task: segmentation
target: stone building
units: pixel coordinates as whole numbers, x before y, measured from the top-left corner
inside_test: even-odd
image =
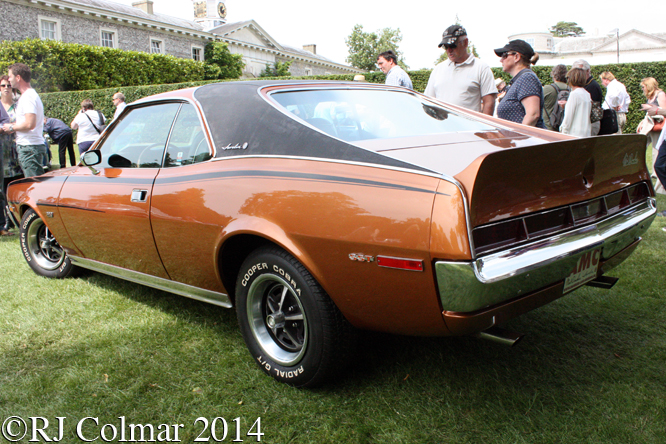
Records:
[[[226,23],[226,6],[220,0],[193,0],[196,22],[154,12],[152,0],[140,0],[129,6],[105,0],[0,0],[0,14],[3,18],[0,34],[0,40],[23,40],[27,38],[53,39],[69,43],[76,43],[152,53],[170,54],[176,57],[203,60],[205,45],[210,42],[221,41],[228,42],[231,53],[242,53],[246,66],[243,77],[256,77],[265,69],[266,64],[273,65],[277,62],[292,61],[290,70],[293,75],[340,74],[358,73],[358,69],[329,60],[317,54],[313,45],[308,45],[309,50],[293,48],[278,43],[253,20],[235,23]]]
[[[509,36],[509,40],[521,39],[531,44],[536,52],[540,55],[540,64],[553,65],[562,63],[568,65],[579,59],[585,59],[592,65],[640,62],[661,61],[666,60],[666,33],[650,34],[634,29],[620,34],[617,30],[605,35],[585,35],[577,37],[568,37],[558,38],[547,32],[523,33]]]

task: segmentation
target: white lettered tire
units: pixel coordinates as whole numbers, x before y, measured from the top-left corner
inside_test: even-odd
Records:
[[[71,263],[69,258],[48,228],[36,212],[32,209],[28,209],[23,216],[19,229],[20,241],[22,253],[28,264],[32,268],[34,272],[42,276],[52,278],[64,278],[72,275],[78,268]]]
[[[356,332],[328,296],[302,264],[282,249],[275,247],[262,247],[250,254],[241,267],[236,284],[236,297],[237,315],[241,331],[249,351],[262,370],[277,380],[298,387],[314,387],[340,374],[353,355],[356,338]]]

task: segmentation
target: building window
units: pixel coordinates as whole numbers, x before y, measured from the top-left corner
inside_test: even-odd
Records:
[[[305,75],[307,76],[311,76],[313,72],[311,68],[305,68]]]
[[[154,54],[163,54],[164,52],[164,45],[162,40],[156,39],[151,38],[150,43],[150,52]]]
[[[111,29],[100,29],[100,45],[103,47],[113,48],[117,48],[116,40],[116,31]]]
[[[52,18],[39,16],[39,21],[40,35],[41,39],[46,40],[61,40],[61,25],[60,20]]]
[[[202,47],[194,46],[191,47],[192,51],[192,59],[196,61],[203,61],[204,51]]]
[[[525,41],[526,42],[531,46],[534,47],[534,40],[535,42],[534,38],[526,38]]]

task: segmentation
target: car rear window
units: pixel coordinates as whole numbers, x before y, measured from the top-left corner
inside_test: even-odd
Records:
[[[456,113],[442,106],[437,105],[413,93],[399,91],[360,89],[328,89],[324,90],[305,90],[281,92],[274,92],[271,97],[294,116],[330,135],[349,142],[372,139],[382,139],[457,132],[475,132],[495,130],[490,125]]]

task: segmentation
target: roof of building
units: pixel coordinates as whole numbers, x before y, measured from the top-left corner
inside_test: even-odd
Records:
[[[199,24],[195,22],[164,14],[157,13],[149,14],[138,8],[110,1],[102,0],[58,0],[64,3],[70,3],[76,8],[88,6],[101,9],[108,11],[135,17],[139,19],[157,21],[166,24],[183,28],[188,28],[194,31],[200,32],[204,31],[203,27]]]
[[[258,33],[273,46],[274,46],[284,52],[295,56],[318,60],[322,62],[330,64],[341,65],[340,63],[331,60],[318,54],[313,53],[309,51],[287,45],[280,44],[275,40],[253,20],[247,20],[238,22],[227,23],[208,30],[208,32],[218,35],[218,36],[233,39],[233,33],[247,27],[251,28]]]

